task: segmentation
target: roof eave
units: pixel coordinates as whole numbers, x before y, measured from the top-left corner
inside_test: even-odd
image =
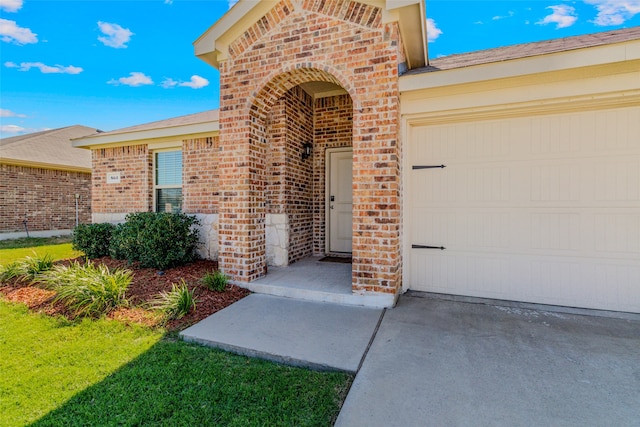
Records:
[[[35,168],[41,169],[56,170],[67,171],[72,172],[91,173],[92,171],[91,167],[84,167],[71,165],[51,164],[52,163],[38,162],[25,160],[8,158],[0,158],[0,164],[4,164],[16,166]]]
[[[100,134],[87,137],[72,139],[72,146],[79,148],[91,148],[97,146],[117,144],[127,142],[134,143],[137,141],[176,137],[183,138],[191,135],[212,133],[219,132],[219,121],[212,121],[214,122],[199,123],[155,129],[150,129],[119,133],[111,134]]]
[[[387,0],[386,4],[387,10],[396,10],[398,14],[398,20],[407,60],[407,68],[412,69],[423,67],[428,64],[428,50],[425,0]]]
[[[254,1],[240,0],[223,16],[193,43],[195,54],[198,58],[216,68],[225,60],[228,50],[228,45],[234,38],[242,33],[242,28],[252,25],[259,18],[279,2],[275,0]],[[398,20],[408,62],[409,69],[423,67],[427,62],[427,43],[425,5],[425,0],[386,0],[385,6],[388,11],[394,12]]]
[[[592,46],[566,51],[556,52],[495,62],[490,62],[457,68],[441,70],[429,73],[420,73],[401,76],[399,80],[400,92],[405,93],[419,90],[487,81],[545,73],[617,63],[636,61],[640,61],[640,39],[606,45]]]
[[[222,35],[228,31],[240,21],[246,15],[257,6],[263,7],[271,2],[274,6],[278,1],[269,0],[255,1],[239,1],[217,21],[197,39],[193,43],[196,56],[205,62],[219,69],[219,56],[224,49],[220,49],[217,43]]]

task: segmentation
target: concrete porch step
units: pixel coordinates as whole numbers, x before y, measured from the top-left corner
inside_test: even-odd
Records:
[[[384,308],[394,306],[394,296],[390,294],[356,294],[352,292],[352,283],[351,264],[345,263],[321,262],[322,256],[304,258],[286,267],[269,267],[268,274],[264,277],[249,283],[234,282],[234,284],[248,289],[256,293],[308,301],[323,302],[348,305]]]

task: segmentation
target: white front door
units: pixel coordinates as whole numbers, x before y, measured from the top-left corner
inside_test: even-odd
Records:
[[[352,250],[352,172],[353,156],[351,148],[345,148],[328,151],[327,160],[327,166],[328,170],[327,175],[327,211],[328,251],[350,253]]]

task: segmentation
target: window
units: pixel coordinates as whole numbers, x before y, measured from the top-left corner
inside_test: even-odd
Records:
[[[155,153],[155,180],[154,184],[155,196],[155,212],[161,212],[181,213],[182,208],[182,151],[163,151]]]

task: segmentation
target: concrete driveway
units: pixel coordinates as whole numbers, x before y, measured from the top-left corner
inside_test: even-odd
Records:
[[[640,320],[633,316],[628,320],[569,314],[413,297],[401,297],[397,307],[386,312],[374,341],[354,382],[336,424],[343,426],[640,426]]]

